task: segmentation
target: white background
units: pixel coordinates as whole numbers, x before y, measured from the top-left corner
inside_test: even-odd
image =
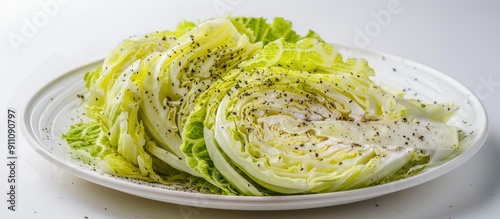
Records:
[[[1,218],[92,218],[286,218],[497,218],[500,214],[500,141],[499,132],[500,56],[500,1],[462,1],[442,0],[434,1],[388,0],[366,1],[267,1],[233,0],[181,1],[148,1],[0,0],[0,86],[1,149],[0,186]],[[133,196],[87,182],[57,168],[36,154],[19,133],[18,140],[17,204],[15,212],[8,211],[6,201],[8,168],[6,164],[6,112],[8,107],[16,109],[20,115],[28,99],[41,87],[58,76],[78,66],[101,58],[124,38],[164,29],[174,29],[177,23],[183,20],[201,20],[227,13],[237,15],[273,17],[281,16],[292,21],[298,32],[303,33],[312,28],[328,42],[345,43],[364,48],[386,52],[419,62],[441,71],[462,83],[481,99],[489,114],[490,134],[481,150],[471,159],[459,167],[439,178],[415,187],[378,198],[346,205],[306,210],[267,212],[247,212],[192,208],[159,202]]]

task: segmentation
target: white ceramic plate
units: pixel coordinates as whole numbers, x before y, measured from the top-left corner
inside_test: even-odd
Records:
[[[488,129],[486,113],[479,100],[465,87],[451,78],[433,69],[411,61],[391,55],[357,49],[339,45],[338,47],[345,56],[366,58],[375,70],[377,75],[375,81],[389,85],[393,87],[407,90],[409,98],[413,96],[427,102],[454,102],[462,107],[449,123],[458,126],[472,134],[463,144],[466,148],[459,156],[439,166],[427,169],[417,175],[410,178],[381,185],[360,189],[332,193],[265,197],[227,196],[204,194],[186,191],[186,189],[125,179],[102,173],[70,157],[66,143],[60,136],[68,130],[70,125],[86,119],[82,106],[82,101],[78,96],[85,93],[83,74],[94,69],[102,60],[87,64],[65,74],[48,84],[34,95],[25,108],[23,120],[24,133],[27,140],[38,153],[56,165],[77,176],[89,181],[114,189],[146,198],[177,204],[209,208],[243,210],[272,210],[303,209],[336,205],[354,202],[376,197],[418,185],[440,176],[450,171],[470,158],[477,152],[486,139]]]

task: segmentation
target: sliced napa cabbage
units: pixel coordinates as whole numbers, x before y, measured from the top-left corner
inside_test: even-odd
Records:
[[[457,108],[454,104],[428,104],[412,99],[404,99],[402,92],[385,89],[371,80],[375,73],[366,60],[342,56],[334,46],[324,42],[313,30],[302,37],[292,29],[291,22],[278,17],[270,24],[264,18],[230,17],[210,19],[199,23],[185,21],[180,23],[174,31],[157,32],[125,40],[109,53],[102,65],[84,75],[86,89],[84,108],[91,122],[75,124],[63,135],[77,157],[109,174],[167,184],[178,182],[207,190],[212,193],[231,195],[268,195],[327,192],[358,188],[388,182],[414,174],[429,166],[436,165],[452,157],[459,149],[457,129],[445,124]]]
[[[370,79],[374,72],[364,60],[351,58],[344,61],[333,46],[314,39],[304,39],[294,43],[277,40],[266,45],[262,51],[252,59],[241,63],[240,67],[213,84],[199,99],[187,121],[183,149],[195,148],[199,155],[193,154],[197,163],[214,163],[207,169],[223,169],[222,176],[241,192],[248,195],[259,195],[253,190],[257,189],[263,194],[289,194],[327,192],[351,189],[383,183],[412,175],[426,167],[441,163],[459,150],[458,129],[444,124],[446,116],[437,121],[432,115],[450,115],[452,110],[441,105],[426,105],[414,100],[404,100],[384,90]]]
[[[170,172],[157,169],[158,165],[154,164],[155,157],[150,156],[156,153],[157,143],[151,140],[150,133],[145,129],[144,124],[139,114],[141,103],[143,99],[143,86],[144,78],[148,73],[153,62],[160,57],[162,53],[168,50],[177,39],[175,34],[180,34],[189,30],[188,25],[178,25],[182,28],[174,33],[170,31],[157,32],[125,40],[120,44],[107,56],[102,65],[92,71],[85,74],[84,79],[89,92],[85,96],[85,105],[86,115],[98,122],[101,135],[105,135],[107,146],[115,151],[115,160],[120,161],[124,167],[129,166],[135,166],[139,172],[135,175],[129,174],[121,174],[114,171],[105,171],[112,174],[134,178],[139,174],[159,182],[163,182],[162,177],[158,176],[157,171]],[[175,159],[162,159],[168,161],[169,168],[174,168],[195,176],[198,175],[188,167],[186,163]],[[108,162],[111,156],[95,157],[104,170],[104,164],[113,162]],[[65,135],[67,139],[74,127]],[[161,159],[169,155],[162,154]],[[152,152],[146,151],[153,148]],[[110,170],[115,168],[106,168]]]
[[[202,125],[200,116],[193,114],[193,125],[199,129],[203,126],[212,137],[205,137],[205,146],[214,163],[231,163],[240,170],[225,177],[239,188],[245,185],[239,185],[230,179],[242,178],[247,179],[247,186],[260,186],[265,188],[266,193],[272,192],[285,194],[327,192],[364,187],[387,181],[398,171],[405,171],[404,176],[414,174],[427,165],[435,165],[458,149],[457,129],[441,123],[417,122],[406,109],[396,103],[394,96],[373,88],[370,93],[365,92],[370,82],[354,75],[348,76],[341,74],[313,74],[276,67],[244,72],[237,72],[233,78],[224,78],[224,82],[210,89],[210,96],[196,108],[194,112],[207,111]],[[373,111],[393,116],[374,117],[368,113]],[[412,167],[404,170],[410,162]],[[335,86],[345,83],[346,87]],[[356,87],[350,85],[356,82]]]
[[[180,151],[180,146],[182,142],[180,135],[185,119],[191,110],[193,103],[199,95],[209,87],[213,81],[231,69],[236,67],[241,60],[245,60],[250,58],[261,49],[261,43],[251,44],[245,35],[241,35],[228,19],[215,19],[201,24],[188,31],[176,41],[171,48],[162,53],[160,57],[152,63],[150,69],[144,78],[143,87],[143,95],[144,99],[141,103],[140,111],[141,117],[154,139],[163,147],[180,158],[185,158]]]
[[[156,174],[152,167],[152,162],[151,155],[145,150],[148,148],[155,148],[156,143],[150,140],[150,136],[146,131],[139,114],[140,107],[143,100],[142,94],[143,92],[142,85],[145,77],[148,73],[150,69],[151,63],[160,57],[159,53],[154,53],[142,60],[138,60],[133,63],[121,74],[116,79],[113,84],[109,84],[106,94],[106,99],[101,111],[92,113],[98,114],[102,132],[106,134],[110,145],[115,146],[118,153],[127,161],[134,165],[137,165],[140,169],[142,174],[155,178]],[[196,176],[195,172],[188,168],[186,164],[176,159],[163,159],[170,165],[175,168],[186,172]],[[153,149],[150,153],[154,154],[158,151]],[[87,108],[94,111],[97,108]],[[166,156],[163,152],[162,156]]]
[[[234,194],[238,193],[220,176],[219,168],[210,168],[213,164],[206,158],[207,163],[199,162],[191,156],[197,150],[190,148],[184,148],[181,154],[182,138],[181,134],[188,115],[193,109],[194,103],[200,94],[209,88],[213,82],[233,69],[238,67],[241,62],[251,59],[261,50],[264,42],[261,38],[249,40],[256,32],[247,35],[245,31],[255,29],[255,25],[247,25],[243,30],[232,24],[239,19],[226,19],[222,18],[208,21],[194,27],[177,39],[176,43],[164,53],[162,57],[155,62],[149,74],[144,77],[144,95],[145,99],[142,103],[140,114],[149,131],[157,142],[167,150],[182,159],[186,159],[188,166],[209,181],[217,185],[228,194]],[[281,28],[293,33],[290,23],[281,19],[270,26],[264,22],[260,23],[269,31],[276,31]],[[162,154],[161,149],[155,148],[158,153],[150,150],[153,154]],[[264,38],[278,37],[277,34],[269,34]]]
[[[125,40],[110,52],[102,64],[96,69],[85,74],[85,85],[89,92],[85,96],[85,109],[88,116],[99,124],[101,135],[106,135],[108,147],[115,149],[120,158],[130,165],[138,167],[141,175],[158,178],[153,167],[160,171],[163,164],[194,176],[201,176],[180,149],[182,142],[180,133],[197,97],[210,86],[212,82],[236,67],[243,61],[250,59],[263,48],[262,40],[255,40],[254,36],[243,33],[254,29],[250,26],[238,28],[233,25],[233,20],[226,18],[209,19],[199,24],[187,21],[181,22],[175,31],[163,31],[130,38]],[[267,30],[281,28],[283,23],[285,29],[291,27],[289,22],[281,20]],[[229,188],[223,193],[236,194],[234,190]],[[218,174],[217,168],[213,174]],[[253,37],[251,42],[248,36]]]

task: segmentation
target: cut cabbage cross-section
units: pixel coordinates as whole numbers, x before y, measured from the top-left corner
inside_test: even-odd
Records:
[[[381,90],[362,86],[374,86],[368,80],[354,75],[336,74],[315,74],[272,67],[246,72],[234,71],[230,77],[223,78],[223,82],[215,84],[207,93],[208,97],[197,105],[187,125],[189,127],[203,126],[205,130],[205,146],[215,166],[232,162],[231,170],[221,173],[238,188],[251,187],[265,188],[260,191],[268,194],[281,193],[285,194],[327,192],[350,189],[377,184],[401,175],[413,174],[426,165],[432,165],[429,161],[436,163],[453,153],[458,147],[457,129],[442,124],[416,121],[403,107],[396,103],[395,97]],[[349,81],[359,81],[358,86],[349,92],[337,85]],[[389,117],[379,116],[375,120],[370,111],[381,111],[385,114],[399,115],[397,121],[395,116]],[[203,120],[196,117],[203,114],[198,112],[203,112],[207,114]],[[369,94],[359,91],[371,89]],[[409,163],[412,168],[407,169]]]

